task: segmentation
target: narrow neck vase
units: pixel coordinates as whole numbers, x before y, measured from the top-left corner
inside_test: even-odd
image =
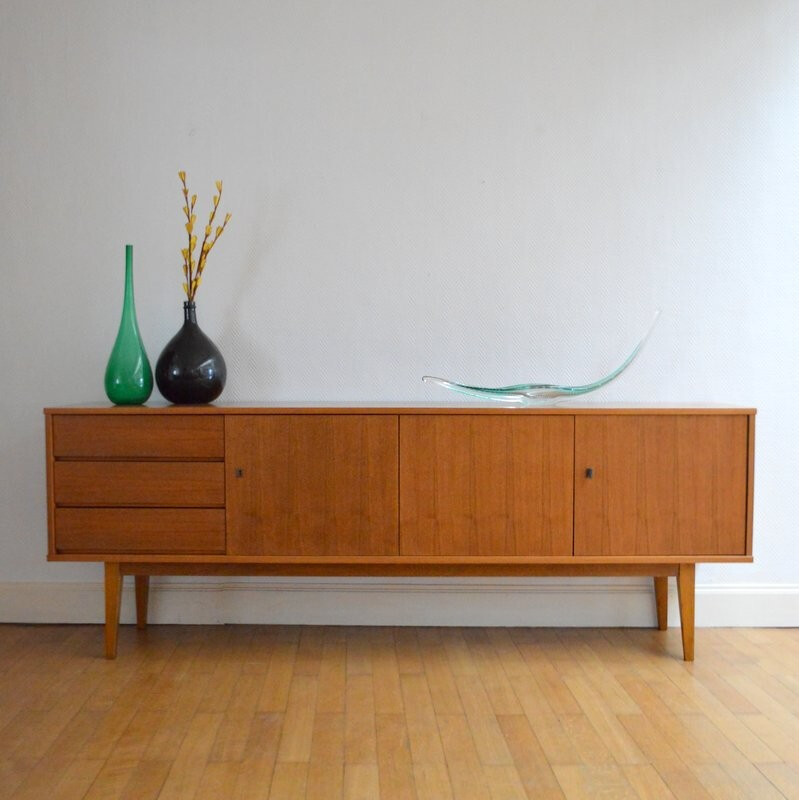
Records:
[[[153,390],[153,373],[140,335],[136,317],[133,282],[133,245],[126,245],[125,283],[122,315],[116,339],[105,371],[105,391],[112,403],[119,405],[137,405],[146,402]]]

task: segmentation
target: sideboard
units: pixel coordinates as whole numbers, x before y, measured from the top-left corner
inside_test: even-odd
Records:
[[[684,660],[694,660],[695,563],[752,561],[754,408],[590,405],[517,408],[479,405],[299,404],[290,406],[88,406],[45,409],[47,462],[49,561],[103,561],[105,566],[105,655],[115,658],[122,581],[124,575],[134,575],[138,626],[146,626],[150,575],[248,575],[653,576],[657,626],[666,629],[668,576],[677,577]]]

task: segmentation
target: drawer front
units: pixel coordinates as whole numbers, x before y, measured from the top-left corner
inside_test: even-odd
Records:
[[[128,414],[112,415],[53,415],[53,455],[57,458],[197,458],[220,459],[224,457],[224,421],[221,415],[198,416],[194,415],[172,415],[136,416]]]
[[[224,503],[224,466],[222,462],[124,462],[59,461],[54,464],[54,490],[56,506],[107,506],[222,507]]]
[[[57,553],[90,553],[97,554],[114,553],[149,553],[158,554],[225,553],[225,513],[223,509],[211,509],[59,508],[55,510],[55,544]]]

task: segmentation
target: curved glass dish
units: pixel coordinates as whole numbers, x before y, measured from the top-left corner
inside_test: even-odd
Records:
[[[553,384],[522,384],[498,387],[483,387],[467,385],[432,376],[423,376],[422,381],[433,383],[461,394],[493,401],[532,405],[558,402],[595,391],[613,381],[627,369],[642,349],[652,332],[661,313],[658,309],[648,330],[625,360],[615,369],[602,378],[587,384],[574,386]]]

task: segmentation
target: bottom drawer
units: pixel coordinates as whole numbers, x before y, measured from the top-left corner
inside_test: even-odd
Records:
[[[225,553],[225,509],[78,508],[57,508],[55,512],[55,548],[60,553]]]

